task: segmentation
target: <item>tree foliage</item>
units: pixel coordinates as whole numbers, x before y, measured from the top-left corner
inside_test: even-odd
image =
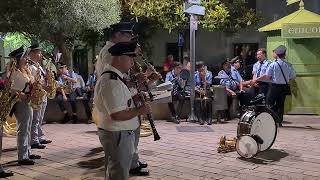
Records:
[[[89,30],[101,33],[104,28],[108,27],[112,24],[117,23],[120,19],[120,3],[116,0],[47,0],[43,1],[39,0],[6,0],[8,1],[1,2],[0,11],[4,13],[0,13],[0,32],[23,32],[39,38],[48,40],[56,45],[65,56],[66,61],[70,61],[70,52],[72,49],[74,40],[85,31]]]
[[[233,31],[246,27],[257,24],[260,20],[260,16],[256,13],[254,9],[251,9],[246,6],[247,2],[246,0],[226,0],[222,1],[218,0],[202,0],[202,4],[206,9],[206,13],[204,17],[200,17],[200,25],[204,28],[210,31],[218,30]],[[175,30],[182,30],[186,29],[188,21],[188,15],[184,13],[184,0],[155,0],[157,1],[149,0],[126,0],[129,6],[130,11],[136,16],[141,17],[146,17],[151,19],[156,22],[162,27],[170,31]]]

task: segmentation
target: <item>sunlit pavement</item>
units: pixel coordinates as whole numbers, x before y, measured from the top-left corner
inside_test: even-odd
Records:
[[[195,180],[200,179],[247,179],[255,179],[259,180],[264,179],[320,179],[320,117],[316,116],[286,116],[287,123],[284,123],[284,127],[279,129],[277,138],[271,150],[259,154],[256,158],[249,160],[240,159],[236,152],[232,152],[223,154],[217,152],[218,143],[221,136],[236,137],[237,120],[231,121],[225,124],[214,124],[210,126],[201,126],[193,123],[183,122],[178,125],[164,121],[156,121],[156,125],[162,140],[154,142],[152,136],[141,138],[139,149],[140,149],[140,158],[149,164],[150,176],[146,177],[131,177],[132,180],[145,179],[162,179],[166,180],[185,179]],[[16,137],[4,137],[3,142],[3,147],[4,151],[2,155],[1,161],[6,169],[13,171],[15,175],[8,179],[19,179],[23,180],[34,179],[48,180],[71,179],[103,179],[104,175],[104,155],[96,133],[96,128],[94,124],[89,125],[85,124],[48,124],[43,126],[47,136],[54,141],[42,150],[32,150],[33,154],[41,155],[42,159],[36,161],[34,166],[17,166]],[[188,126],[189,132],[178,132],[177,126]]]

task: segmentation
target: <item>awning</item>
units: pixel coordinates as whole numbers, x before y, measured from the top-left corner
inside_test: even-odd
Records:
[[[284,24],[311,24],[309,23],[315,24],[320,23],[320,15],[307,10],[306,11],[302,5],[299,10],[274,22],[258,29],[258,31],[263,32],[271,31],[280,30],[282,29]]]

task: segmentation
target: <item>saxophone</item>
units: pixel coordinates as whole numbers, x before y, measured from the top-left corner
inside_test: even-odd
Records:
[[[48,68],[46,68],[47,78],[46,76],[47,80],[47,84],[49,88],[48,92],[47,93],[47,97],[50,99],[54,99],[56,95],[56,93],[58,86],[57,81],[55,79],[53,72],[49,69],[51,66]],[[46,65],[51,61],[43,57],[47,62],[47,64]],[[48,66],[44,66],[46,67]]]
[[[35,76],[35,81],[32,86],[31,95],[31,105],[34,110],[39,110],[41,107],[42,101],[43,103],[43,98],[47,93],[43,88],[41,82],[41,75],[40,68],[39,64],[36,64],[37,70],[37,72]]]
[[[4,87],[2,91],[0,93],[0,110],[1,108],[0,115],[0,122],[4,129],[4,132],[7,134],[12,134],[12,131],[15,131],[15,125],[14,123],[10,124],[11,123],[7,122],[7,118],[14,104],[19,100],[17,96],[16,95],[12,95],[11,90],[11,89],[13,82],[11,79],[11,76],[12,74],[15,70],[16,65],[16,61],[12,61],[11,65],[9,68],[8,74],[9,73],[10,73],[8,78],[4,85]],[[12,127],[13,125],[14,127],[14,128]]]

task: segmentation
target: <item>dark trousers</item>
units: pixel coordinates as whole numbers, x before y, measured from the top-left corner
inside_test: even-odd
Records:
[[[265,82],[258,82],[258,86],[260,86],[256,88],[256,95],[259,94],[264,94],[266,98],[266,96],[267,96],[270,84]]]
[[[66,95],[68,99],[70,102],[72,110],[72,113],[75,114],[77,113],[76,101],[77,93],[75,91],[70,94],[68,94]],[[67,110],[64,103],[63,96],[60,92],[58,95],[57,93],[57,102],[61,111],[66,112]]]
[[[284,109],[285,98],[287,96],[284,94],[286,85],[284,84],[272,84],[269,89],[267,96],[266,103],[267,101],[267,105],[269,105],[274,112],[276,112],[280,119],[280,122],[278,123],[282,123],[283,119]]]
[[[199,121],[201,123],[205,121],[209,123],[213,122],[212,121],[212,99],[210,98],[200,98],[200,97],[195,99],[195,114]]]
[[[178,117],[182,114],[181,113],[185,100],[184,98],[178,98],[177,96],[173,96],[172,98],[172,102],[167,104],[169,105],[168,106],[171,113],[172,117]],[[178,102],[177,108],[177,110],[176,110],[174,103],[175,103]],[[176,111],[179,110],[178,111],[178,112]]]

